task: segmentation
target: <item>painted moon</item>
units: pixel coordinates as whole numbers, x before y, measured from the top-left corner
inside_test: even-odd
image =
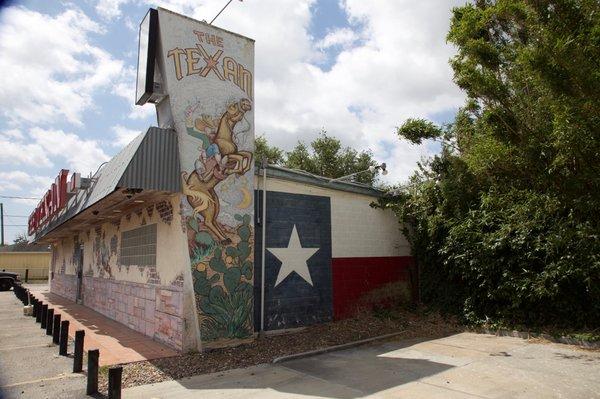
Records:
[[[252,203],[252,196],[248,189],[246,187],[242,187],[241,190],[243,196],[241,202],[236,206],[240,209],[245,209],[249,207]]]

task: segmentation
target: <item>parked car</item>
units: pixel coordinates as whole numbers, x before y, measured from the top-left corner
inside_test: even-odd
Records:
[[[6,291],[11,290],[9,289],[15,285],[20,284],[21,284],[18,273],[7,272],[3,269],[0,273],[0,291]]]

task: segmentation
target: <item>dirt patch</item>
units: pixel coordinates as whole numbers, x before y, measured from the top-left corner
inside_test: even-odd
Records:
[[[123,366],[122,384],[123,388],[227,370],[237,368],[242,368],[269,362],[278,357],[332,346],[397,332],[403,332],[393,339],[418,337],[435,338],[465,330],[453,319],[445,319],[436,313],[411,312],[404,310],[386,310],[379,312],[365,312],[353,318],[309,327],[300,331],[283,335],[270,335],[258,338],[251,343],[231,348],[216,349],[202,353],[189,353],[173,357],[127,364]],[[107,369],[100,372],[99,382],[101,391],[107,391]]]

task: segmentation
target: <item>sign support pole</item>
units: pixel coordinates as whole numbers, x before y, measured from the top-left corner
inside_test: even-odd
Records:
[[[0,203],[0,242],[1,240],[0,246],[4,246],[5,245],[4,238],[4,220],[3,207],[3,203]]]

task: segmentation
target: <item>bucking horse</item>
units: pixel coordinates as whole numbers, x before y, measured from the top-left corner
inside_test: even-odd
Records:
[[[223,245],[231,244],[231,239],[226,237],[217,220],[220,210],[219,199],[215,191],[215,186],[222,180],[214,175],[204,182],[195,169],[192,173],[182,172],[183,192],[186,196],[188,202],[193,209],[193,216],[199,214],[203,217],[205,225],[217,240]],[[220,119],[214,141],[223,157],[227,156],[227,164],[224,171],[226,175],[236,174],[241,176],[251,169],[253,152],[239,150],[233,139],[233,131],[236,124],[244,118],[245,113],[253,109],[249,99],[241,99],[240,101],[229,104]]]

